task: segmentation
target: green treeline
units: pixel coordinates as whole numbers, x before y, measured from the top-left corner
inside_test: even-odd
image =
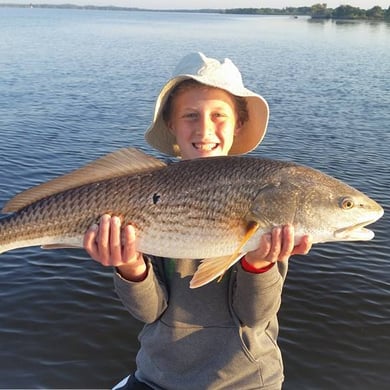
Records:
[[[100,6],[86,5],[82,6],[70,4],[54,4],[56,5],[27,3],[23,4],[5,3],[0,3],[0,7],[4,7],[59,8],[87,9],[94,10],[110,10],[133,11],[177,12],[196,13],[215,13],[234,14],[257,15],[273,15],[310,16],[315,19],[356,19],[379,20],[386,20],[390,21],[390,5],[386,11],[379,6],[375,6],[367,10],[362,9],[348,5],[342,5],[334,9],[328,8],[326,3],[321,3],[315,4],[310,7],[287,7],[282,9],[270,8],[245,8],[223,9],[209,9],[177,10],[173,9],[169,10],[155,10],[138,8],[134,8],[110,6]]]
[[[361,19],[378,20],[385,19],[390,20],[390,7],[386,10],[385,10],[378,6],[375,6],[367,10],[361,9],[357,7],[353,7],[349,5],[343,5],[338,7],[334,9],[327,8],[327,6],[324,2],[323,4],[316,4],[311,7],[311,17],[314,18],[341,19]]]
[[[272,15],[303,15],[310,16],[317,19],[357,19],[380,20],[390,20],[390,6],[386,11],[379,6],[375,6],[370,9],[366,10],[348,5],[342,5],[334,9],[328,8],[326,3],[318,3],[320,4],[315,4],[310,7],[287,7],[282,9],[264,8],[248,8],[226,9],[223,13],[234,14]]]

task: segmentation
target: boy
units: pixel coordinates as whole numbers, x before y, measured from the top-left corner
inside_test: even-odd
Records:
[[[287,260],[291,254],[306,254],[311,248],[310,238],[305,236],[295,248],[293,226],[275,227],[271,233],[261,237],[258,250],[247,253],[225,276],[220,283],[212,283],[195,290],[188,289],[188,279],[199,265],[199,260],[163,259],[138,253],[135,248],[136,233],[132,225],[121,227],[119,217],[103,215],[99,226],[93,226],[85,235],[84,246],[92,258],[104,265],[117,267],[114,276],[116,290],[124,305],[133,316],[146,324],[139,337],[141,347],[137,357],[137,372],[117,385],[115,389],[280,389],[283,381],[282,359],[277,344],[278,325],[276,315],[279,310],[283,283],[287,272]],[[183,58],[176,68],[174,77],[164,86],[157,100],[154,119],[146,134],[146,139],[151,146],[166,154],[184,159],[249,153],[258,145],[264,137],[268,120],[268,105],[263,98],[244,87],[240,72],[230,60],[226,59],[223,63],[199,53],[193,53]]]

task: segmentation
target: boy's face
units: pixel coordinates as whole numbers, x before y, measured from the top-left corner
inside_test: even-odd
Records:
[[[214,88],[194,88],[182,91],[174,98],[171,117],[168,125],[175,137],[183,159],[192,159],[202,157],[227,155],[233,143],[234,136],[238,134],[239,129],[233,97],[228,93],[222,90]]]

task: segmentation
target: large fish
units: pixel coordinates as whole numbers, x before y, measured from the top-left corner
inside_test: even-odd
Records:
[[[252,157],[215,157],[177,162],[168,165],[135,149],[122,149],[93,162],[78,170],[18,194],[5,205],[3,212],[13,212],[0,220],[0,253],[17,248],[40,245],[46,248],[69,247],[82,247],[84,233],[93,224],[98,222],[101,215],[106,213],[121,217],[123,223],[130,223],[136,227],[136,248],[142,253],[171,258],[204,259],[190,283],[192,288],[201,286],[221,275],[247,252],[256,249],[261,235],[271,230],[275,225],[294,224],[297,243],[304,234],[310,234],[314,242],[368,240],[373,239],[374,233],[364,227],[380,218],[383,214],[382,207],[364,194],[338,180],[313,169],[292,163]]]

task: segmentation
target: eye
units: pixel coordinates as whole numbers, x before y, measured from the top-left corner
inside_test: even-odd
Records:
[[[198,114],[194,112],[189,112],[191,113],[187,113],[183,115],[183,118],[192,119],[196,119],[198,116]]]
[[[222,112],[216,112],[212,114],[214,115],[213,116],[216,118],[223,118],[228,116],[224,113]]]
[[[346,210],[350,209],[354,207],[354,203],[353,199],[349,197],[344,197],[346,198],[342,198],[340,202],[340,205],[342,209]]]

